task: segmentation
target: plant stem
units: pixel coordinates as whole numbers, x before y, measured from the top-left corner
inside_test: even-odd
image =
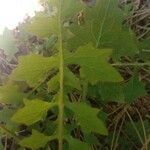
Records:
[[[59,39],[58,37],[59,46],[60,62],[60,69],[59,67],[60,75],[60,85],[59,106],[58,105],[59,109],[58,122],[59,122],[58,127],[58,138],[59,146],[59,150],[62,150],[63,148],[63,126],[64,120],[63,122],[64,118],[63,120],[64,116],[64,94],[63,96],[64,92],[64,65],[63,50],[62,35],[62,27],[61,16],[62,0],[59,0],[58,5],[59,5],[58,9],[59,13],[58,19],[59,27]]]

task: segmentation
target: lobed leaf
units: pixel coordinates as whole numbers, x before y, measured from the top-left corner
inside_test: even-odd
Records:
[[[48,110],[54,106],[54,104],[52,103],[45,102],[41,100],[35,99],[33,100],[24,100],[25,106],[17,111],[13,116],[12,118],[11,118],[14,122],[23,124],[27,125],[31,125],[37,122],[38,121],[42,120],[45,116]]]
[[[82,130],[88,133],[92,132],[97,133],[104,135],[107,135],[108,133],[107,129],[103,121],[98,118],[98,114],[100,111],[99,109],[93,108],[84,103],[75,102],[73,103],[67,103],[67,107],[71,109],[74,113],[77,119],[80,126],[81,126]]]
[[[139,79],[137,75],[136,75],[132,77],[125,85],[123,90],[125,95],[125,98],[126,102],[132,103],[133,102],[139,97],[141,96],[145,96],[146,94],[145,87],[143,83],[139,81]]]
[[[98,99],[101,98],[101,100],[103,100],[105,102],[117,102],[121,103],[125,102],[125,98],[123,90],[123,85],[119,83],[120,84],[116,83],[107,83],[101,82],[93,86],[90,85],[88,88],[88,94],[90,97],[94,97]]]
[[[107,82],[121,82],[123,79],[119,73],[108,63],[109,58],[112,53],[112,50],[110,49],[95,49],[91,44],[87,44],[87,45],[79,47],[77,51],[74,53],[66,53],[65,56],[65,60],[64,60],[66,64],[77,64],[81,66],[80,73],[82,78],[86,80],[92,84],[96,84],[98,81]]]
[[[59,58],[55,56],[51,57],[44,57],[40,55],[30,54],[32,55],[25,56],[21,56],[19,59],[19,64],[15,70],[12,73],[10,77],[12,80],[19,81],[24,81],[32,87],[33,87],[40,83],[49,73],[52,69],[57,67],[58,65]]]
[[[122,56],[126,55],[131,56],[133,56],[139,52],[138,48],[137,47],[137,41],[135,36],[131,30],[129,28],[123,27],[122,23],[124,19],[124,12],[119,8],[118,7],[118,1],[116,0],[97,0],[96,4],[91,7],[86,7],[83,12],[83,17],[84,23],[81,25],[75,23],[70,26],[70,30],[74,35],[72,38],[68,39],[67,44],[67,48],[71,50],[75,50],[76,49],[80,46],[87,43],[92,42],[94,46],[94,47],[101,48],[110,48],[114,49],[113,54],[113,58],[118,59]]]
[[[50,142],[50,137],[43,134],[35,130],[32,130],[32,135],[29,137],[25,138],[19,142],[20,145],[24,147],[31,148],[29,149],[35,150],[41,148],[43,148],[48,142],[49,140]]]
[[[47,82],[49,92],[57,92],[55,91],[59,90],[59,83],[60,75],[58,72],[58,74],[53,77],[53,78],[48,81],[48,84]]]
[[[80,80],[66,67],[64,70],[64,81],[65,87],[79,89],[77,90],[81,90]]]

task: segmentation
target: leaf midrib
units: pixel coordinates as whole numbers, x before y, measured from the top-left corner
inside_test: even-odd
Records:
[[[61,22],[62,18],[61,14],[62,8],[62,0],[58,0],[58,9],[59,13],[58,18],[59,27],[58,32],[59,33],[58,38],[59,49],[60,59],[60,65],[59,69],[60,73],[60,89],[58,105],[59,109],[58,122],[59,122],[58,125],[58,136],[59,150],[62,150],[63,148],[63,131],[64,133],[63,128],[64,108],[64,98],[63,100],[64,96],[64,61],[63,50],[62,35],[62,26]]]

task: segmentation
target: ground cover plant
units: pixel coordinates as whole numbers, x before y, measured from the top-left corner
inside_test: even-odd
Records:
[[[44,7],[44,11],[36,13],[35,17],[31,18],[29,17],[13,31],[6,29],[0,37],[0,108],[0,136],[1,138],[0,149],[11,150],[26,150],[30,149],[35,150],[81,150],[117,150],[139,150],[137,149],[146,150],[150,149],[150,124],[149,120],[150,116],[150,104],[149,97],[150,89],[149,85],[150,79],[150,65],[149,61],[150,43],[149,35],[150,31],[150,6],[149,1],[133,1],[101,0],[41,0],[40,3]]]

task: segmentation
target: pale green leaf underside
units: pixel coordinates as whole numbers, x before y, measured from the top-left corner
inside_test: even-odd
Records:
[[[123,80],[123,79],[119,73],[108,63],[109,57],[111,56],[112,52],[112,50],[110,49],[95,49],[91,44],[87,44],[87,45],[79,47],[77,51],[74,53],[69,53],[65,54],[65,60],[64,60],[66,64],[79,64],[81,67],[80,71],[81,77],[93,84],[94,84],[99,81],[108,82],[119,82]]]
[[[35,130],[33,130],[32,133],[33,134],[29,137],[25,138],[19,142],[20,145],[24,147],[31,148],[32,150],[36,150],[43,147],[47,144],[48,141],[50,141],[50,137],[43,134]]]
[[[107,129],[103,121],[98,118],[98,114],[100,111],[99,109],[93,108],[84,103],[80,103],[76,102],[74,103],[67,103],[68,108],[70,108],[74,113],[78,121],[78,124],[81,126],[82,130],[87,132],[88,133],[92,132],[101,134],[103,135],[107,135],[108,133]]]
[[[50,108],[54,106],[54,104],[42,101],[43,100],[34,99],[36,100],[24,100],[25,106],[17,111],[12,118],[12,122],[13,120],[14,122],[23,124],[27,125],[31,125],[43,119],[47,113],[47,112]]]
[[[59,58],[55,56],[56,57],[44,57],[40,55],[39,55],[31,54],[33,55],[24,56],[20,57],[18,66],[17,67],[13,72],[10,77],[12,80],[19,81],[24,81],[32,87],[36,86],[39,83],[47,76],[50,70],[58,66]]]
[[[64,84],[66,88],[71,89],[69,88],[75,89],[73,88],[80,90],[81,90],[80,82],[78,78],[66,67],[65,66],[64,73]],[[48,89],[50,92],[54,92],[54,91],[56,92],[59,88],[59,83],[60,75],[59,73],[56,75],[51,79],[49,81],[47,84],[48,84]]]
[[[58,74],[53,77],[53,78],[49,80],[47,84],[48,86],[48,91],[51,92],[57,92],[55,91],[59,90],[59,83],[60,75],[58,72]]]
[[[78,78],[66,67],[64,70],[64,82],[65,86],[71,88],[75,88],[79,90],[81,90],[80,82]]]

